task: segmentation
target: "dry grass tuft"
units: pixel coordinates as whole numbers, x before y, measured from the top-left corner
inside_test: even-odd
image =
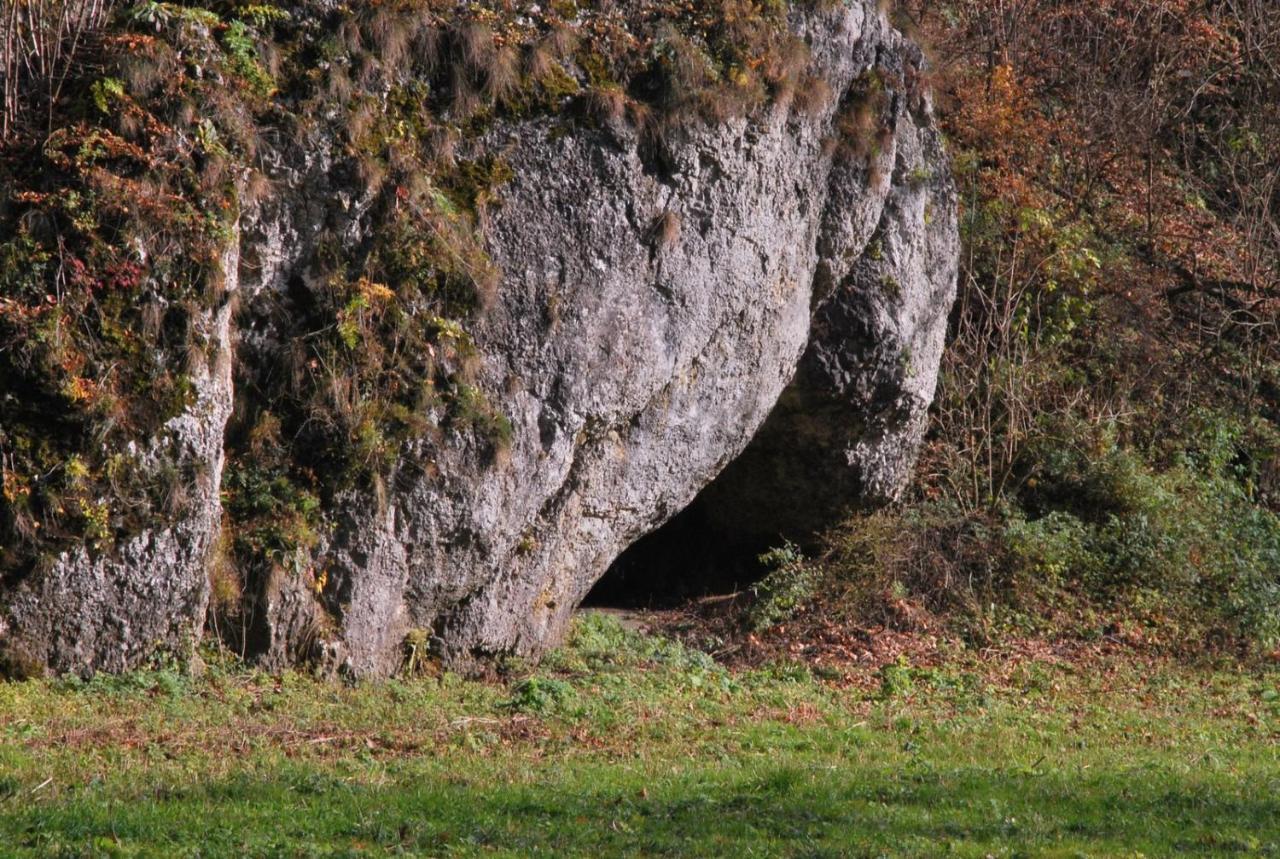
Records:
[[[459,66],[454,68],[451,77],[450,90],[451,94],[450,107],[452,118],[458,121],[464,121],[474,115],[482,108],[484,103],[481,94],[466,71]]]
[[[491,101],[500,101],[506,99],[518,89],[521,81],[519,55],[515,48],[505,46],[492,51],[489,64],[485,71],[484,95]]]
[[[579,39],[576,33],[566,25],[559,25],[552,28],[539,44],[544,49],[553,57],[557,59],[565,59],[571,57],[578,47]]]
[[[611,125],[620,122],[626,115],[629,100],[625,92],[619,87],[612,85],[592,87],[583,95],[583,102],[586,113],[590,118],[602,124]]]
[[[426,140],[426,157],[428,163],[440,169],[450,169],[456,164],[456,153],[461,141],[461,136],[458,130],[450,126],[442,126],[433,129]]]
[[[650,136],[655,133],[659,120],[658,116],[651,106],[642,102],[632,99],[628,99],[626,109],[627,118],[642,137]]]
[[[527,47],[525,52],[524,69],[529,79],[535,81],[541,81],[549,75],[559,66],[559,62],[555,55],[547,48],[544,41]]]
[[[158,41],[148,46],[146,52],[140,51],[129,54],[121,63],[121,72],[129,92],[136,98],[146,97],[154,93],[172,78],[178,68],[180,59],[175,51],[166,43]]]
[[[479,74],[484,74],[489,67],[496,49],[494,35],[488,27],[478,23],[472,23],[453,30],[453,38],[460,56],[463,61],[470,69]]]
[[[353,93],[354,86],[349,76],[343,68],[335,64],[330,69],[325,79],[328,99],[334,104],[343,105],[349,103]]]
[[[380,62],[384,68],[395,69],[403,67],[408,56],[411,42],[415,34],[413,28],[412,19],[386,6],[379,6],[362,16],[361,28],[367,41],[377,54]]]
[[[677,212],[667,209],[656,220],[650,231],[651,240],[655,249],[662,251],[674,247],[679,240],[682,228],[682,219]]]
[[[344,16],[338,28],[338,36],[347,53],[355,56],[364,50],[363,34],[358,20],[353,17]]]
[[[855,157],[871,161],[883,149],[887,134],[890,139],[893,132],[885,126],[882,115],[884,98],[879,90],[858,98],[844,108],[837,118],[836,125],[842,148]]]
[[[348,112],[345,129],[349,143],[355,147],[360,147],[375,127],[379,117],[379,108],[372,99],[364,98]]]
[[[242,604],[244,585],[242,578],[235,564],[232,545],[234,528],[225,516],[209,567],[210,595],[210,606],[215,626],[219,620],[235,613]]]
[[[365,196],[369,198],[376,197],[386,184],[388,177],[387,169],[380,159],[373,157],[362,157],[357,159],[357,169],[360,181],[364,189]]]
[[[445,48],[445,37],[441,30],[424,20],[412,35],[410,42],[410,48],[413,60],[417,67],[428,74],[432,74],[439,68]]]
[[[830,85],[823,77],[815,75],[805,75],[801,80],[796,90],[793,101],[793,105],[796,111],[805,116],[812,117],[820,114],[829,107],[835,95]]]

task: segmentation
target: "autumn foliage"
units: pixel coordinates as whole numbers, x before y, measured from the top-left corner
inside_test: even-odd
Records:
[[[854,518],[827,537],[810,613],[771,636],[825,634],[798,621],[816,616],[847,631],[861,627],[931,635],[945,630],[984,646],[1007,634],[1092,639],[1123,634],[1125,640],[1182,654],[1271,652],[1280,644],[1280,13],[1265,0],[953,0],[904,1],[891,14],[929,49],[935,94],[961,191],[962,271],[936,407],[914,497],[900,509]]]
[[[968,464],[966,498],[982,504],[1017,486],[1019,453],[1046,413],[1070,413],[1094,425],[1106,423],[1145,441],[1170,417],[1197,409],[1225,410],[1248,421],[1276,412],[1277,351],[1276,302],[1280,279],[1280,22],[1273,5],[1259,0],[1136,0],[1049,2],[1042,0],[907,4],[897,14],[934,47],[935,79],[962,186],[966,246],[960,303],[940,429],[947,445]]]

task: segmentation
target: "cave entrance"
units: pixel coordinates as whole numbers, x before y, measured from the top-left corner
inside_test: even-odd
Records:
[[[587,596],[584,606],[639,609],[671,607],[702,597],[733,594],[751,586],[766,575],[760,555],[789,541],[809,550],[816,548],[818,536],[844,517],[865,493],[858,470],[849,467],[846,435],[857,430],[844,401],[825,394],[808,394],[793,381],[747,447],[675,517],[625,550]]]
[[[682,512],[626,549],[613,563],[583,602],[586,607],[625,609],[654,609],[669,608],[703,597],[736,593],[758,581],[765,572],[758,560],[759,555],[771,547],[769,539],[727,533],[719,527],[706,499],[701,495]]]

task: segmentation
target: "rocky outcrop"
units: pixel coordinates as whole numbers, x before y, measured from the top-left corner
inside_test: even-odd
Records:
[[[384,479],[339,490],[327,502],[323,530],[294,562],[251,584],[244,650],[272,666],[310,658],[357,676],[384,676],[400,666],[407,635],[447,666],[468,671],[503,653],[534,655],[559,639],[573,610],[621,551],[677,513],[744,452],[736,516],[806,518],[895,496],[909,475],[933,393],[958,254],[954,192],[920,71],[921,57],[868,0],[794,15],[828,99],[809,92],[805,111],[785,98],[745,118],[713,124],[690,120],[653,140],[618,118],[571,124],[552,117],[496,122],[475,146],[500,154],[515,173],[488,214],[483,243],[502,277],[495,296],[475,324],[475,386],[511,427],[498,447],[447,428],[410,439]],[[221,429],[230,405],[228,354],[224,348],[202,378],[200,405],[174,427],[173,441],[209,466],[193,515],[173,530],[144,534],[109,559],[70,555],[36,584],[7,596],[6,632],[34,657],[58,669],[118,669],[198,628],[207,600],[206,559],[217,532]],[[242,217],[240,289],[248,311],[237,351],[249,374],[270,372],[292,332],[251,308],[297,290],[319,241],[362,242],[362,198],[332,161],[322,129],[261,156],[271,167],[275,193]],[[848,138],[871,88],[876,91],[876,122],[863,141]],[[218,343],[228,343],[226,310],[214,323]]]
[[[702,523],[716,538],[758,548],[786,540],[805,541],[853,509],[877,506],[898,499],[913,468],[935,390],[947,315],[953,301],[958,259],[953,195],[939,138],[930,126],[924,104],[899,116],[882,168],[890,182],[868,239],[864,220],[851,230],[839,206],[828,207],[820,245],[825,251],[820,271],[831,292],[817,301],[809,342],[795,376],[751,444],[698,499]],[[837,249],[851,244],[865,248],[855,259],[843,258]],[[832,183],[845,193],[859,185],[852,178]]]
[[[779,105],[765,114],[715,127],[689,126],[664,140],[656,154],[626,125],[566,132],[549,119],[494,129],[489,140],[517,168],[486,233],[489,251],[505,277],[475,336],[483,360],[478,383],[513,426],[509,446],[497,459],[472,444],[423,445],[404,460],[385,497],[348,497],[337,515],[342,523],[319,553],[334,596],[324,652],[358,675],[383,674],[396,668],[406,632],[422,630],[448,665],[466,668],[502,652],[533,654],[560,637],[571,612],[622,549],[675,514],[742,452],[787,391],[753,457],[786,475],[757,509],[766,513],[816,503],[828,508],[893,497],[908,477],[930,402],[954,284],[957,246],[953,192],[926,95],[903,83],[918,71],[919,55],[868,5],[854,4],[801,22],[824,77],[837,97],[812,117]],[[863,96],[857,83],[870,72],[886,83],[889,126],[871,157],[835,140],[841,110]],[[283,626],[308,629],[285,611]]]
[[[0,594],[0,661],[9,673],[23,674],[46,670],[62,673],[117,672],[136,668],[158,654],[187,653],[203,633],[210,590],[208,573],[223,516],[219,497],[224,458],[223,432],[232,409],[232,320],[239,262],[238,245],[233,242],[223,256],[222,269],[226,274],[219,305],[191,321],[194,334],[208,346],[188,371],[193,393],[191,406],[168,423],[146,448],[125,452],[154,482],[161,471],[196,475],[192,485],[182,487],[183,511],[173,524],[142,533],[104,553],[88,545],[60,554],[46,570],[33,572]]]

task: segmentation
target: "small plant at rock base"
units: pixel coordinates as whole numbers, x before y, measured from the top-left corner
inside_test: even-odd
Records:
[[[516,686],[511,697],[502,706],[506,709],[517,712],[544,716],[554,714],[567,708],[577,697],[572,685],[565,681],[552,678],[532,677],[523,681]]]
[[[789,619],[814,596],[818,580],[817,572],[809,564],[796,546],[788,542],[781,547],[770,550],[759,557],[760,565],[771,571],[750,589],[754,600],[747,613],[747,623],[752,630],[761,631],[782,623]]]
[[[408,677],[439,673],[439,662],[437,654],[432,646],[434,637],[432,630],[419,628],[410,630],[405,636],[402,647],[404,658],[402,673]]]

